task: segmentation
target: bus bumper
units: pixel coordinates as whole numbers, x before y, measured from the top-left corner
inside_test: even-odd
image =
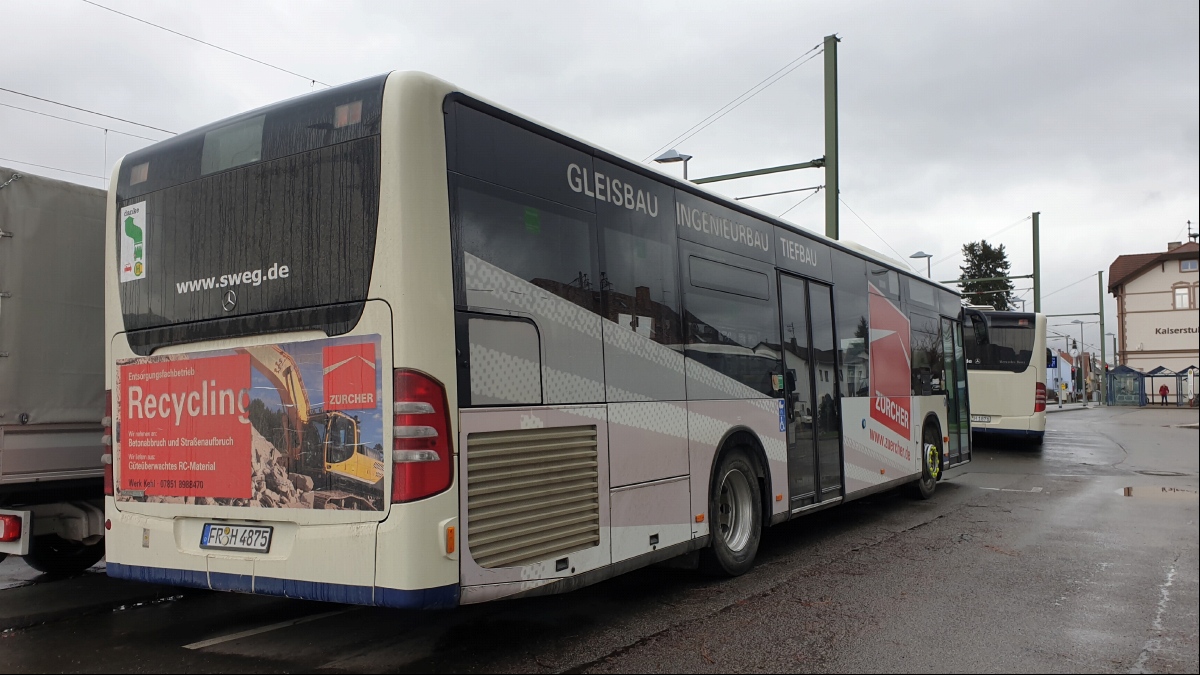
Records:
[[[459,603],[460,587],[456,584],[429,589],[411,590],[282,579],[226,573],[129,565],[110,562],[106,565],[109,577],[134,581],[174,586],[228,591],[285,597],[295,599],[409,609],[441,609],[457,607]]]
[[[107,534],[107,572],[110,577],[157,584],[349,604],[414,609],[438,609],[458,606],[460,595],[457,556],[448,556],[439,545],[435,515],[454,505],[457,491],[453,489],[424,501],[390,506],[388,517],[381,521],[307,524],[277,520],[253,521],[275,528],[270,552],[263,554],[199,549],[200,532],[204,522],[213,520],[177,507],[180,512],[151,515],[116,509],[112,496],[106,498],[106,516],[111,527]],[[265,516],[261,511],[246,516]]]

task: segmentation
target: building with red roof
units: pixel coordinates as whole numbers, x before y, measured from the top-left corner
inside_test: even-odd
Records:
[[[1186,243],[1170,242],[1164,252],[1121,255],[1110,264],[1108,289],[1117,299],[1117,362],[1146,373],[1161,366],[1178,373],[1200,364],[1200,248],[1194,240]]]

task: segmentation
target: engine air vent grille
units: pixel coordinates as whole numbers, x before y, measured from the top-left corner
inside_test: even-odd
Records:
[[[468,543],[473,560],[483,568],[512,567],[549,559],[599,545],[600,538],[598,455],[596,425],[474,433],[467,438]]]

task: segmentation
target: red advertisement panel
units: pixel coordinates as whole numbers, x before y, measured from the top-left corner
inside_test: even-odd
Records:
[[[130,491],[143,491],[147,495],[200,496],[243,499],[251,497],[251,428],[248,416],[251,380],[249,356],[231,355],[204,359],[122,365],[119,397],[122,441],[120,489]]]
[[[906,439],[911,438],[911,378],[910,323],[907,317],[873,285],[869,285],[870,347],[871,418]]]
[[[391,443],[380,400],[383,392],[380,339],[377,334],[288,343],[252,345],[219,351],[120,360],[114,389],[117,430],[114,452],[117,500],[221,506],[378,511],[384,507],[385,443]]]
[[[376,407],[376,378],[375,345],[371,343],[336,345],[323,347],[323,365],[325,409],[331,411],[339,411],[357,409],[372,409]]]

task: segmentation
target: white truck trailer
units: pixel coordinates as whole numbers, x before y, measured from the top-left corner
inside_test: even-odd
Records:
[[[38,571],[59,575],[75,574],[97,563],[104,555],[104,523],[102,445],[104,398],[103,361],[103,263],[106,193],[101,190],[0,167],[0,558],[17,554]]]

